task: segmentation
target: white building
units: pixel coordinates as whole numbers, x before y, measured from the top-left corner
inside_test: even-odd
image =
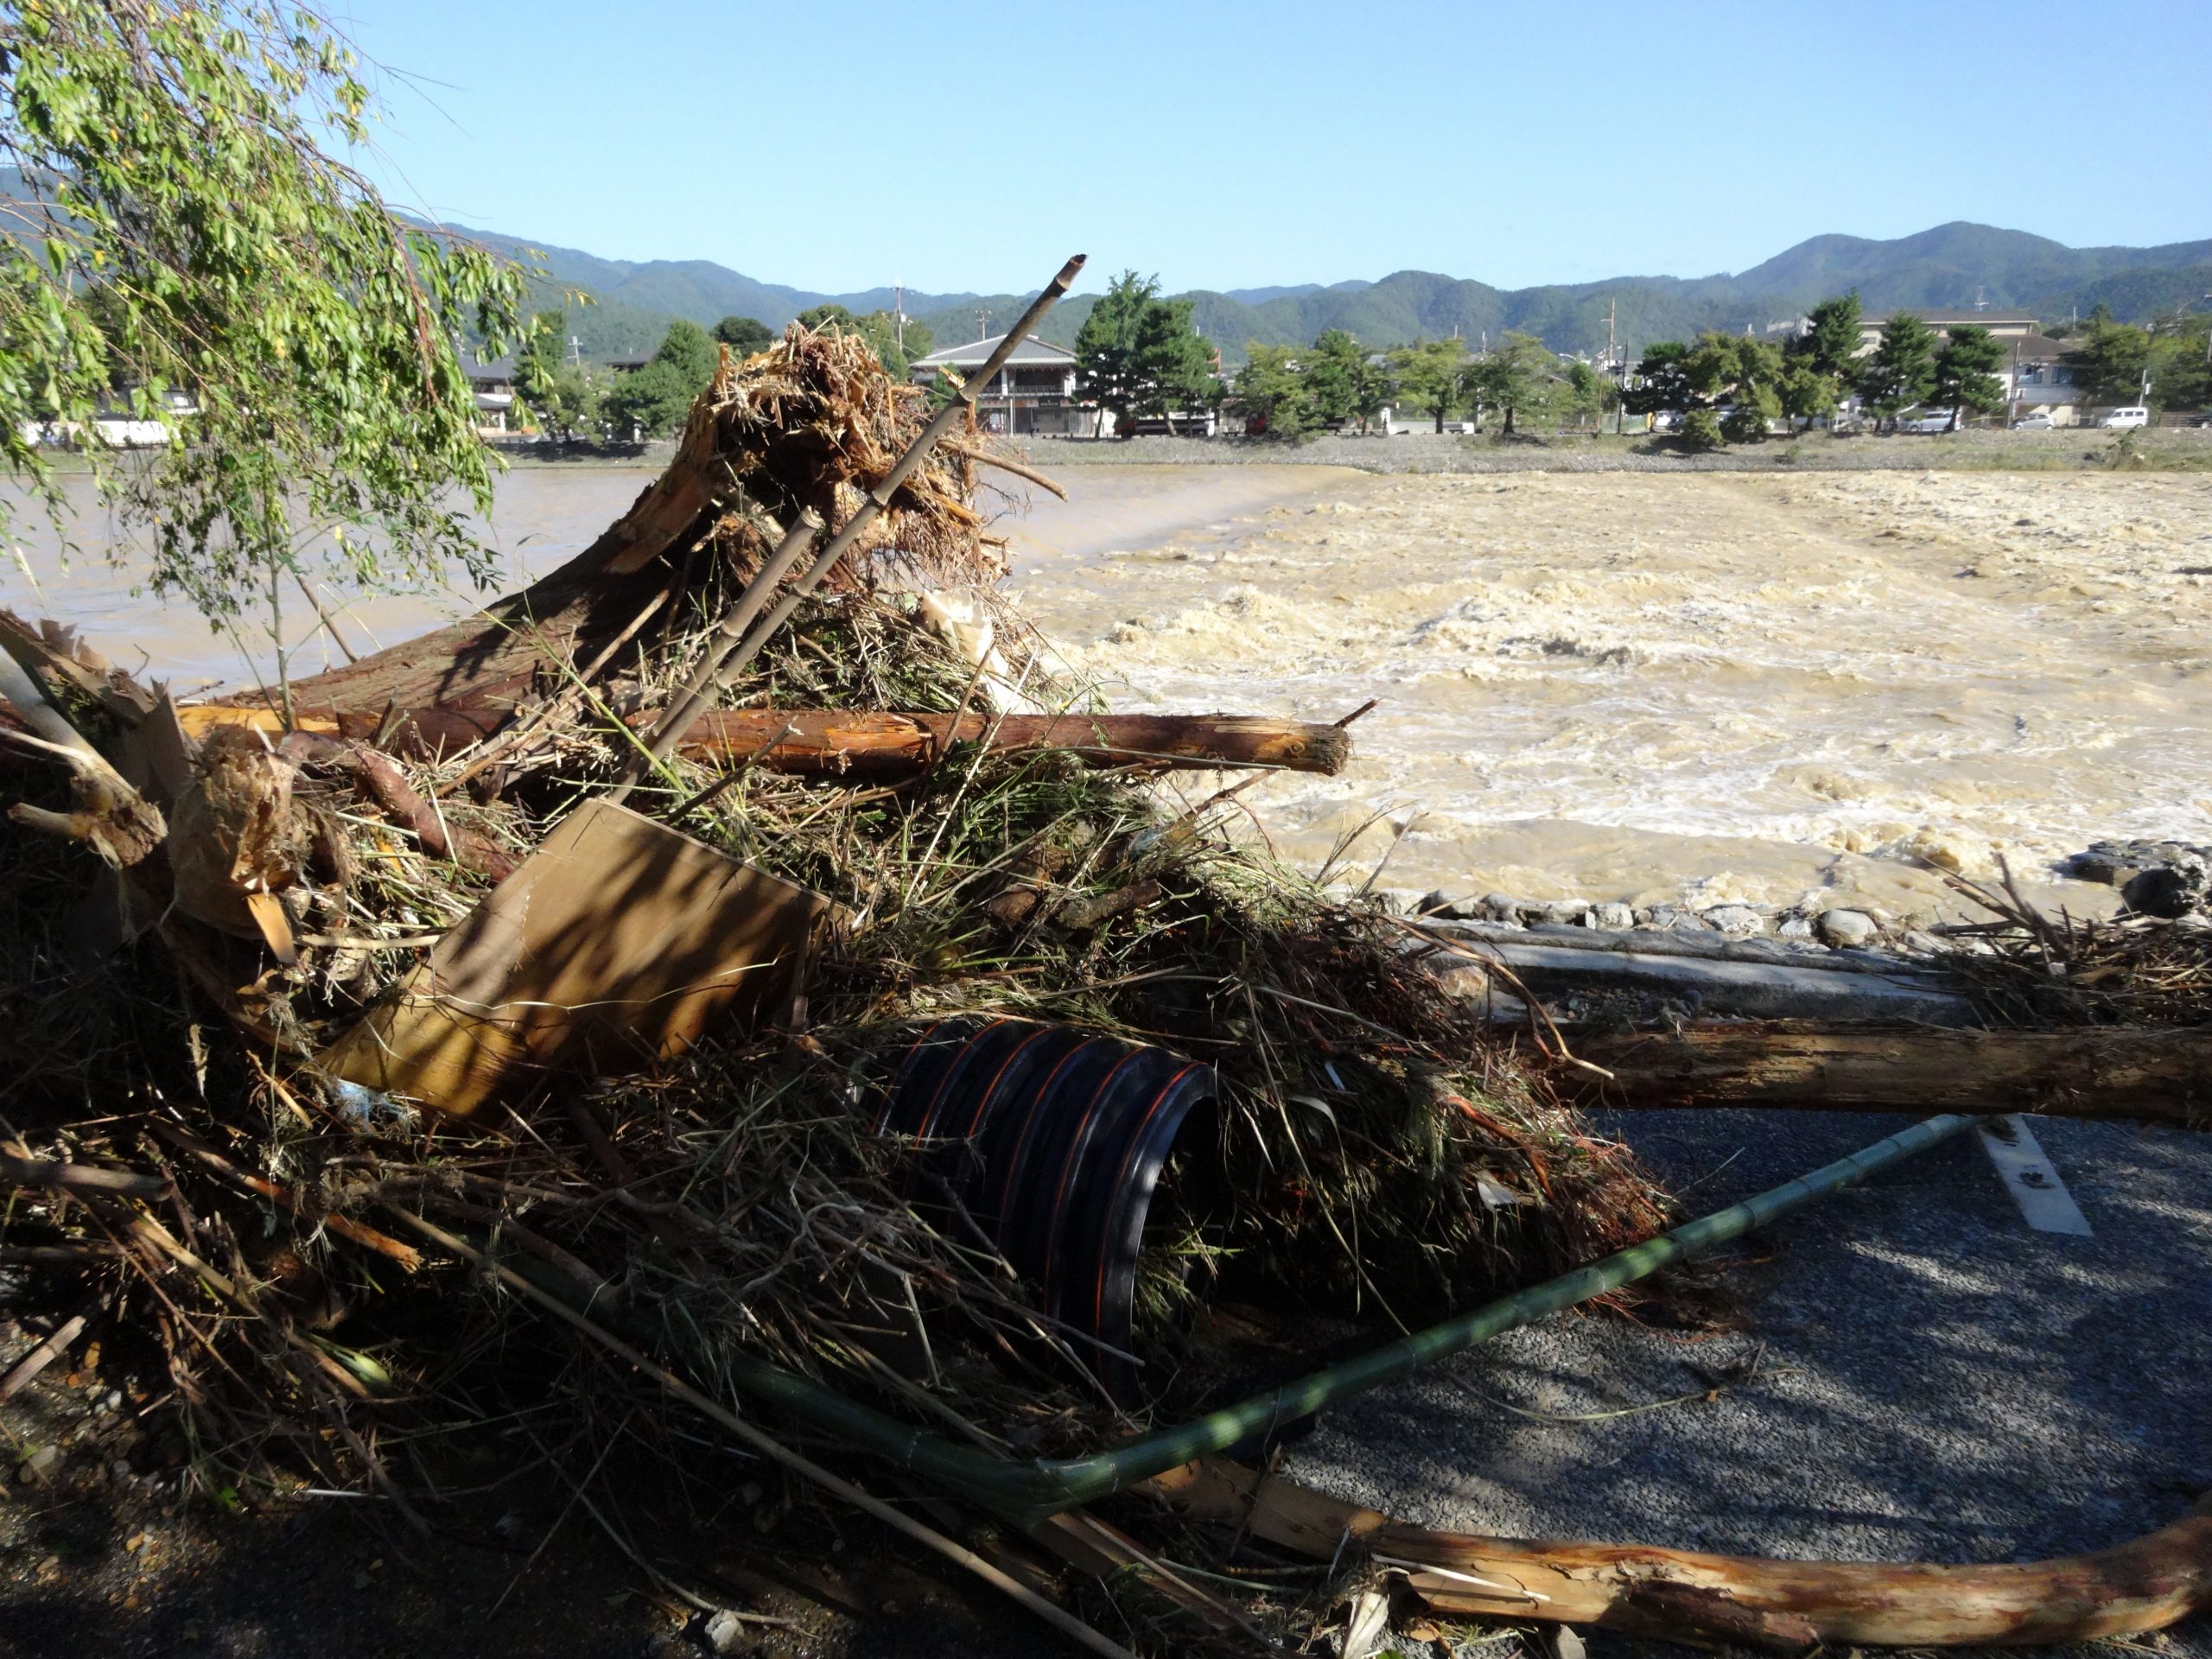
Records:
[[[1013,435],[1102,436],[1101,411],[1077,403],[1076,356],[1068,349],[1033,338],[1024,340],[988,385],[977,390],[977,422],[987,430]],[[947,368],[967,382],[1000,346],[1005,336],[1000,335],[940,349],[913,364],[915,378],[927,383]]]

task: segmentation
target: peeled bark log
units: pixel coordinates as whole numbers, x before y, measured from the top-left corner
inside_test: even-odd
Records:
[[[1351,754],[1351,735],[1339,727],[1241,715],[967,715],[774,710],[718,711],[692,724],[680,748],[696,757],[745,760],[780,771],[877,777],[908,775],[936,760],[950,741],[986,741],[992,749],[1064,748],[1094,766],[1127,765],[1150,760],[1187,768],[1268,766],[1334,775]]]
[[[1578,1037],[1576,1054],[1613,1074],[1610,1083],[1586,1072],[1559,1079],[1589,1103],[1643,1108],[1751,1105],[1820,1110],[1911,1111],[1993,1115],[2029,1112],[2063,1116],[2144,1120],[2200,1127],[2212,1118],[2212,1030],[2087,1027],[2051,1032],[1980,1031],[1768,1022],[1693,1026],[1681,1032]]]
[[[2212,1498],[2167,1527],[2104,1551],[2038,1562],[1978,1566],[1800,1561],[1712,1554],[1640,1545],[1521,1541],[1421,1529],[1277,1478],[1262,1478],[1235,1465],[1209,1459],[1159,1478],[1154,1488],[1179,1512],[1226,1522],[1315,1560],[1336,1560],[1348,1541],[1362,1541],[1375,1560],[1406,1571],[1409,1587],[1437,1611],[1558,1623],[1592,1624],[1648,1636],[1716,1639],[1798,1653],[1813,1643],[1917,1647],[2050,1644],[2164,1629],[2212,1604]]]
[[[785,772],[880,779],[908,777],[936,762],[950,742],[984,741],[995,750],[1065,748],[1091,765],[1113,766],[1152,761],[1185,768],[1271,767],[1334,775],[1351,753],[1351,735],[1340,726],[1238,715],[1005,715],[747,709],[703,715],[689,728],[678,750],[694,759],[742,761]],[[366,740],[385,728],[382,748],[410,754],[454,753],[496,733],[507,716],[505,709],[430,707],[397,715],[302,705],[296,723],[308,732]],[[282,721],[272,709],[196,704],[179,711],[187,729],[195,734],[242,722],[273,731]]]

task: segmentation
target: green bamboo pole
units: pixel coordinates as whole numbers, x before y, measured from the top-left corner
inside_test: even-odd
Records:
[[[1964,1115],[1944,1115],[1925,1120],[1821,1168],[1540,1285],[1514,1294],[1227,1408],[1087,1458],[1016,1463],[907,1426],[810,1379],[739,1354],[718,1360],[737,1391],[886,1459],[890,1464],[1024,1528],[1312,1414],[1327,1406],[1405,1378],[1433,1363],[1738,1237],[1957,1135],[1977,1120]],[[543,1287],[572,1300],[575,1287],[548,1274]],[[514,1267],[528,1271],[529,1258],[518,1258]]]

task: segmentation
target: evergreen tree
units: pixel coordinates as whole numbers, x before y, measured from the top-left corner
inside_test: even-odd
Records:
[[[1849,294],[1820,302],[1808,315],[1808,332],[1790,341],[1786,354],[1815,373],[1829,377],[1840,383],[1850,379],[1861,348],[1863,334],[1863,312],[1856,290]]]
[[[2076,380],[2088,402],[2129,406],[2142,399],[2144,379],[2152,370],[2153,339],[2147,328],[2113,322],[2107,315],[2090,319],[2075,364]]]
[[[1344,330],[1330,328],[1317,337],[1310,352],[1305,355],[1305,378],[1317,424],[1338,429],[1357,421],[1365,424],[1389,399],[1387,378],[1368,361],[1370,356],[1353,335]]]
[[[604,395],[605,418],[617,439],[636,435],[647,439],[668,435],[680,429],[697,397],[712,379],[719,359],[716,349],[699,324],[681,318],[672,323],[654,356],[641,368],[617,378]]]
[[[1923,321],[1910,312],[1898,311],[1884,324],[1876,348],[1860,366],[1856,384],[1860,399],[1883,423],[1893,426],[1899,413],[1925,402],[1935,388],[1937,337]]]
[[[1808,424],[1831,414],[1842,399],[1845,388],[1854,381],[1863,336],[1861,303],[1856,291],[1822,301],[1808,312],[1807,332],[1789,340],[1784,347],[1784,368],[1779,389],[1783,413]]]
[[[1986,328],[1971,325],[1952,327],[1936,359],[1931,402],[1952,409],[1949,429],[1956,431],[1963,410],[1987,415],[2003,408],[2004,388],[1993,372],[2002,365],[2005,347]]]

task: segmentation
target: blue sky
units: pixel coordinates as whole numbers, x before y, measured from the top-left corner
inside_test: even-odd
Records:
[[[387,76],[390,122],[374,172],[398,200],[445,218],[620,258],[711,258],[762,280],[834,292],[898,281],[924,291],[1030,289],[1072,251],[1090,253],[1092,279],[1127,266],[1160,274],[1171,290],[1377,276],[1413,267],[1512,286],[1630,274],[1695,275],[1744,268],[1817,232],[1891,238],[1959,218],[2030,231],[2080,246],[2212,238],[2212,7],[2199,0],[1993,5],[1950,0],[1827,7],[1712,3],[1272,3],[607,4],[605,0],[351,0],[347,27]]]

